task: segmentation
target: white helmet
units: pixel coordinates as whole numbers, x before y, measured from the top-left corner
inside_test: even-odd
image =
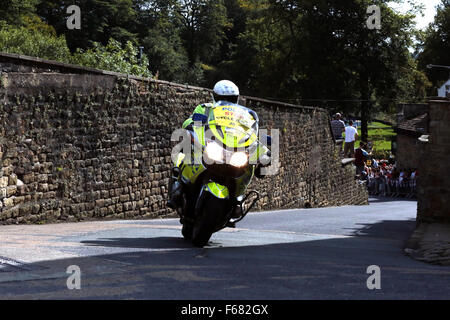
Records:
[[[239,90],[237,86],[232,82],[228,80],[222,80],[218,82],[215,85],[213,90],[215,95],[220,96],[239,96]]]

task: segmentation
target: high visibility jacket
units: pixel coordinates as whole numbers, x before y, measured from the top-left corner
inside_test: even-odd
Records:
[[[185,129],[194,122],[192,118],[193,118],[194,114],[200,114],[205,115],[206,110],[208,107],[210,111],[213,106],[215,106],[211,103],[204,103],[206,104],[201,104],[196,107],[193,112],[191,116],[186,120],[184,122],[182,126],[183,129]]]

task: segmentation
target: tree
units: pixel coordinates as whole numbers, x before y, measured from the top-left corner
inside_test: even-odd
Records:
[[[188,66],[188,61],[181,37],[181,17],[176,13],[180,6],[177,0],[156,0],[148,1],[140,0],[134,2],[135,10],[138,17],[139,33],[139,37],[146,53],[152,62],[150,67],[152,72],[162,79],[170,81],[183,82],[187,82]]]
[[[432,91],[428,92],[433,96],[436,95],[437,90],[444,82],[450,78],[448,69],[436,68],[427,69],[427,64],[443,65],[450,66],[450,0],[442,0],[439,6],[438,6],[436,15],[432,24],[429,26],[424,35],[421,47],[422,50],[419,54],[419,66],[427,75],[433,84]]]
[[[33,16],[35,11],[36,6],[39,0],[2,0],[0,3],[0,24],[2,20],[7,24],[15,26],[24,26],[26,23],[25,18],[28,17]]]
[[[251,11],[246,30],[239,38],[241,42],[235,56],[240,67],[235,70],[248,70],[249,80],[248,84],[258,95],[298,102],[350,112],[362,118],[362,139],[367,141],[367,123],[375,110],[393,110],[396,102],[407,97],[416,96],[426,85],[426,78],[417,68],[408,48],[412,46],[412,35],[414,31],[413,13],[401,14],[394,11],[382,1],[356,0],[267,0],[263,1],[243,0],[241,4]],[[365,23],[368,19],[367,8],[374,3],[381,8],[382,24],[380,30],[370,30]],[[251,59],[242,58],[244,51],[248,53]]]
[[[219,65],[218,74],[224,74],[226,78],[231,78],[248,94],[269,97],[276,97],[278,92],[273,92],[283,83],[277,80],[283,77],[283,49],[290,44],[290,36],[286,26],[283,22],[275,18],[268,1],[246,0],[239,0],[232,3],[227,3],[229,19],[234,22],[233,28],[228,31],[228,41],[223,51],[227,53]]]
[[[182,82],[186,82],[186,71],[188,68],[188,64],[187,57],[182,46],[180,38],[175,35],[166,36],[160,28],[150,29],[147,37],[143,41],[143,45],[145,50],[152,62],[151,69],[153,73],[158,74],[158,77],[168,81]]]
[[[225,36],[224,31],[229,24],[226,15],[226,9],[222,0],[180,0],[180,5],[177,12],[181,18],[182,27],[183,27],[181,34],[187,53],[190,68],[192,67],[199,61],[206,63],[213,62],[221,46]]]
[[[99,42],[106,45],[111,37],[122,43],[126,43],[128,41],[137,42],[136,31],[136,13],[134,9],[132,0],[111,0],[107,1],[103,0],[41,0],[36,10],[42,19],[55,28],[58,34],[65,34],[70,50],[73,52],[78,48],[86,49],[92,46],[94,42]],[[69,30],[66,25],[67,19],[69,15],[66,10],[70,5],[76,5],[80,7],[81,11],[81,30]]]
[[[86,59],[79,58],[80,63],[92,63],[91,58],[95,56],[106,58],[106,52],[120,52],[118,48],[129,42],[125,47],[138,51],[137,47],[142,45],[151,62],[150,70],[163,79],[211,87],[219,79],[228,78],[236,82],[246,94],[323,107],[362,117],[364,139],[366,139],[367,123],[374,112],[393,109],[398,100],[421,100],[429,84],[423,72],[418,69],[416,60],[408,50],[412,45],[412,37],[417,34],[413,23],[414,11],[402,15],[394,11],[381,0],[110,0],[39,0],[37,12],[45,23],[33,22],[33,0],[29,0],[24,21],[29,20],[28,28],[45,28],[47,22],[60,35],[65,35],[69,48],[79,57],[86,54]],[[429,55],[446,57],[447,47],[435,54],[438,40],[445,36],[447,25],[446,12],[443,8],[436,19],[435,28],[427,33],[427,41],[422,56],[425,62]],[[68,30],[66,26],[67,7],[73,4],[81,6],[82,30]],[[368,7],[374,4],[381,8],[382,24],[380,30],[370,30],[366,25]],[[119,43],[107,44],[110,38],[116,39]],[[105,61],[105,69],[115,67]],[[6,0],[19,6],[20,1]],[[443,0],[444,6],[450,0]]]

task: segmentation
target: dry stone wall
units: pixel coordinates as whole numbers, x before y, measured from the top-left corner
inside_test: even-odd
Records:
[[[167,192],[170,168],[171,134],[190,114],[197,104],[210,100],[210,92],[205,89],[118,75],[87,72],[72,72],[66,67],[64,73],[40,66],[22,68],[13,67],[21,64],[17,59],[7,64],[0,59],[0,182],[0,223],[38,223],[95,219],[124,219],[149,218],[174,214],[166,206]],[[253,183],[252,187],[261,192],[262,200],[256,208],[260,210],[352,204],[367,204],[367,191],[355,181],[352,167],[342,168],[330,131],[329,118],[325,110],[292,106],[253,98],[245,98],[245,103],[259,114],[263,127],[280,130],[280,170],[278,174]]]
[[[356,182],[354,176],[355,171],[353,165],[342,167],[338,150],[332,137],[328,113],[323,109],[290,105],[253,98],[246,98],[246,105],[256,111],[261,121],[261,127],[269,130],[278,129],[280,133],[279,139],[280,147],[280,168],[277,174],[266,178],[258,182],[255,189],[263,196],[258,208],[262,210],[269,209],[315,207],[368,204],[368,196],[365,186]]]

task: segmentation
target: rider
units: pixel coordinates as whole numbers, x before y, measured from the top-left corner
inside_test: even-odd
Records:
[[[224,101],[230,103],[237,104],[239,99],[239,89],[234,83],[228,80],[221,80],[214,85],[213,92],[214,102]],[[178,180],[180,174],[180,170],[178,166],[172,167],[172,172],[169,183],[169,199],[167,203],[169,208],[176,209],[180,203],[182,198],[182,188],[181,184]],[[193,118],[195,114],[199,114],[203,116],[208,116],[209,111],[214,107],[214,103],[204,103],[206,104],[201,104],[196,107],[193,113],[182,125],[183,129],[193,131],[192,127],[194,123]],[[268,165],[259,165],[255,172],[255,176],[261,179],[260,168]],[[270,151],[266,148],[265,152],[270,158]]]
[[[238,103],[239,95],[239,90],[237,86],[232,82],[228,80],[221,80],[215,84],[213,91],[214,101],[216,102],[220,101],[224,101],[236,104]],[[212,103],[202,104],[197,106],[194,111],[192,115],[183,123],[183,129],[190,130],[193,123],[193,119],[194,114],[199,114],[206,115],[206,110],[211,108],[215,105]]]
[[[215,84],[213,90],[214,102],[225,101],[236,104],[239,98],[239,90],[237,86],[232,82],[228,80],[221,80]],[[180,173],[179,168],[175,166],[172,170],[172,172],[169,183],[169,199],[167,203],[168,207],[175,209],[177,208],[177,204],[181,201],[182,189],[180,182],[178,181],[178,177]],[[214,104],[212,103],[204,103],[206,104],[201,104],[196,107],[193,113],[182,125],[183,129],[189,130],[193,131],[192,126],[194,122],[193,117],[196,113],[197,114],[205,115],[205,113],[213,108]]]

